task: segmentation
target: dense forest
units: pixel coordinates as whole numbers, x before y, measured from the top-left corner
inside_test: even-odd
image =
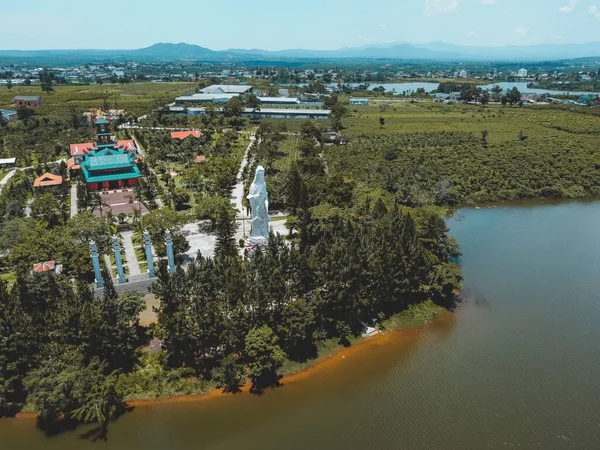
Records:
[[[452,292],[460,283],[459,267],[449,259],[458,256],[457,245],[446,233],[445,223],[438,215],[421,211],[410,214],[377,202],[363,211],[363,215],[355,220],[315,220],[308,209],[299,208],[298,244],[287,245],[281,236],[270,236],[270,251],[247,260],[239,257],[232,221],[220,222],[214,259],[199,257],[184,270],[181,266],[175,274],[169,274],[162,263],[152,290],[160,300],[157,325],[148,330],[138,326],[138,314],[144,307],[139,295],[128,293],[118,296],[109,280],[102,299],[94,299],[85,279],[72,284],[67,277],[45,274],[21,274],[11,289],[0,282],[0,381],[0,407],[4,415],[26,407],[51,423],[60,417],[76,421],[97,421],[104,426],[123,409],[125,398],[139,390],[139,381],[140,349],[152,336],[162,340],[165,355],[164,370],[170,371],[173,382],[192,376],[192,383],[210,382],[234,391],[245,380],[250,380],[256,390],[279,381],[278,370],[286,359],[301,361],[314,357],[318,340],[334,338],[344,343],[364,329],[365,324],[373,324],[428,298],[447,307],[452,301]]]

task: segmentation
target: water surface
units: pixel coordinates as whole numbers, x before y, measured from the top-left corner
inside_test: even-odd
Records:
[[[245,394],[198,402],[139,407],[111,426],[107,442],[91,443],[78,437],[83,430],[47,438],[25,420],[0,420],[0,448],[64,450],[93,448],[120,449],[366,449],[433,448],[437,449],[532,448],[600,448],[600,386],[598,382],[600,337],[600,202],[539,204],[530,202],[489,208],[459,210],[450,221],[451,232],[461,243],[466,302],[453,314],[448,314],[426,328],[386,336],[378,345],[368,345],[344,359],[334,357],[312,376],[256,396]]]

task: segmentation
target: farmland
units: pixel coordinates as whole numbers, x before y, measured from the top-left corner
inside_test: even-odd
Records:
[[[600,133],[600,118],[597,111],[541,106],[523,108],[495,106],[445,105],[434,103],[392,103],[362,108],[352,108],[343,122],[347,145],[328,147],[324,155],[329,172],[341,173],[347,179],[358,183],[354,193],[380,192],[389,200],[395,197],[404,204],[453,204],[537,197],[587,197],[600,195],[598,140]]]

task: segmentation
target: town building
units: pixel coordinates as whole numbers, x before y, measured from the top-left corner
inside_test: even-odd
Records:
[[[248,94],[252,92],[253,87],[246,85],[212,85],[205,88],[199,90],[199,93],[206,94],[238,94],[236,95],[244,94]]]
[[[94,191],[138,186],[141,173],[136,163],[137,157],[137,148],[133,140],[127,140],[115,141],[110,128],[110,122],[104,118],[99,118],[94,123],[94,129],[96,136],[96,142],[74,144],[70,144],[71,156],[67,163],[70,170],[81,169],[89,190]]]
[[[174,102],[178,105],[189,103],[210,103],[219,104],[226,103],[234,97],[239,96],[239,93],[230,93],[226,94],[222,93],[212,93],[208,94],[202,93],[188,95],[177,97]]]
[[[300,119],[325,119],[329,118],[330,110],[316,109],[279,108],[262,108],[258,110],[251,108],[245,108],[242,113],[242,117],[247,117],[255,119],[264,118],[277,118]],[[172,106],[167,109],[170,114],[178,116],[202,116],[207,115],[206,108],[200,107],[193,107],[185,108],[181,106]],[[222,114],[222,108],[214,109],[214,113]]]
[[[45,105],[45,101],[42,97],[38,96],[17,96],[12,99],[11,104],[15,106],[19,106],[30,107],[34,108]]]
[[[0,116],[1,114],[3,120],[10,122],[17,120],[18,116],[16,111],[14,110],[0,109]]]
[[[0,159],[0,167],[4,168],[15,167],[16,165],[16,158],[12,157],[14,158],[6,158]]]
[[[349,100],[350,107],[351,106],[368,106],[369,102],[368,98],[355,98],[351,97]]]
[[[524,78],[528,76],[528,71],[526,69],[522,68],[517,71],[517,76],[520,78]]]

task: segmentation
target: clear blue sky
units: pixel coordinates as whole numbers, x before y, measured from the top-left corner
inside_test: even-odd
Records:
[[[418,43],[436,40],[468,45],[490,45],[552,43],[576,43],[600,41],[600,0],[382,0],[375,2],[360,0],[305,0],[297,3],[280,0],[229,1],[185,0],[127,0],[112,2],[69,0],[28,0],[20,1],[0,0],[0,49],[119,48],[140,48],[159,42],[186,42],[217,50],[231,48],[258,48],[270,50],[289,48],[332,49],[398,41]]]

